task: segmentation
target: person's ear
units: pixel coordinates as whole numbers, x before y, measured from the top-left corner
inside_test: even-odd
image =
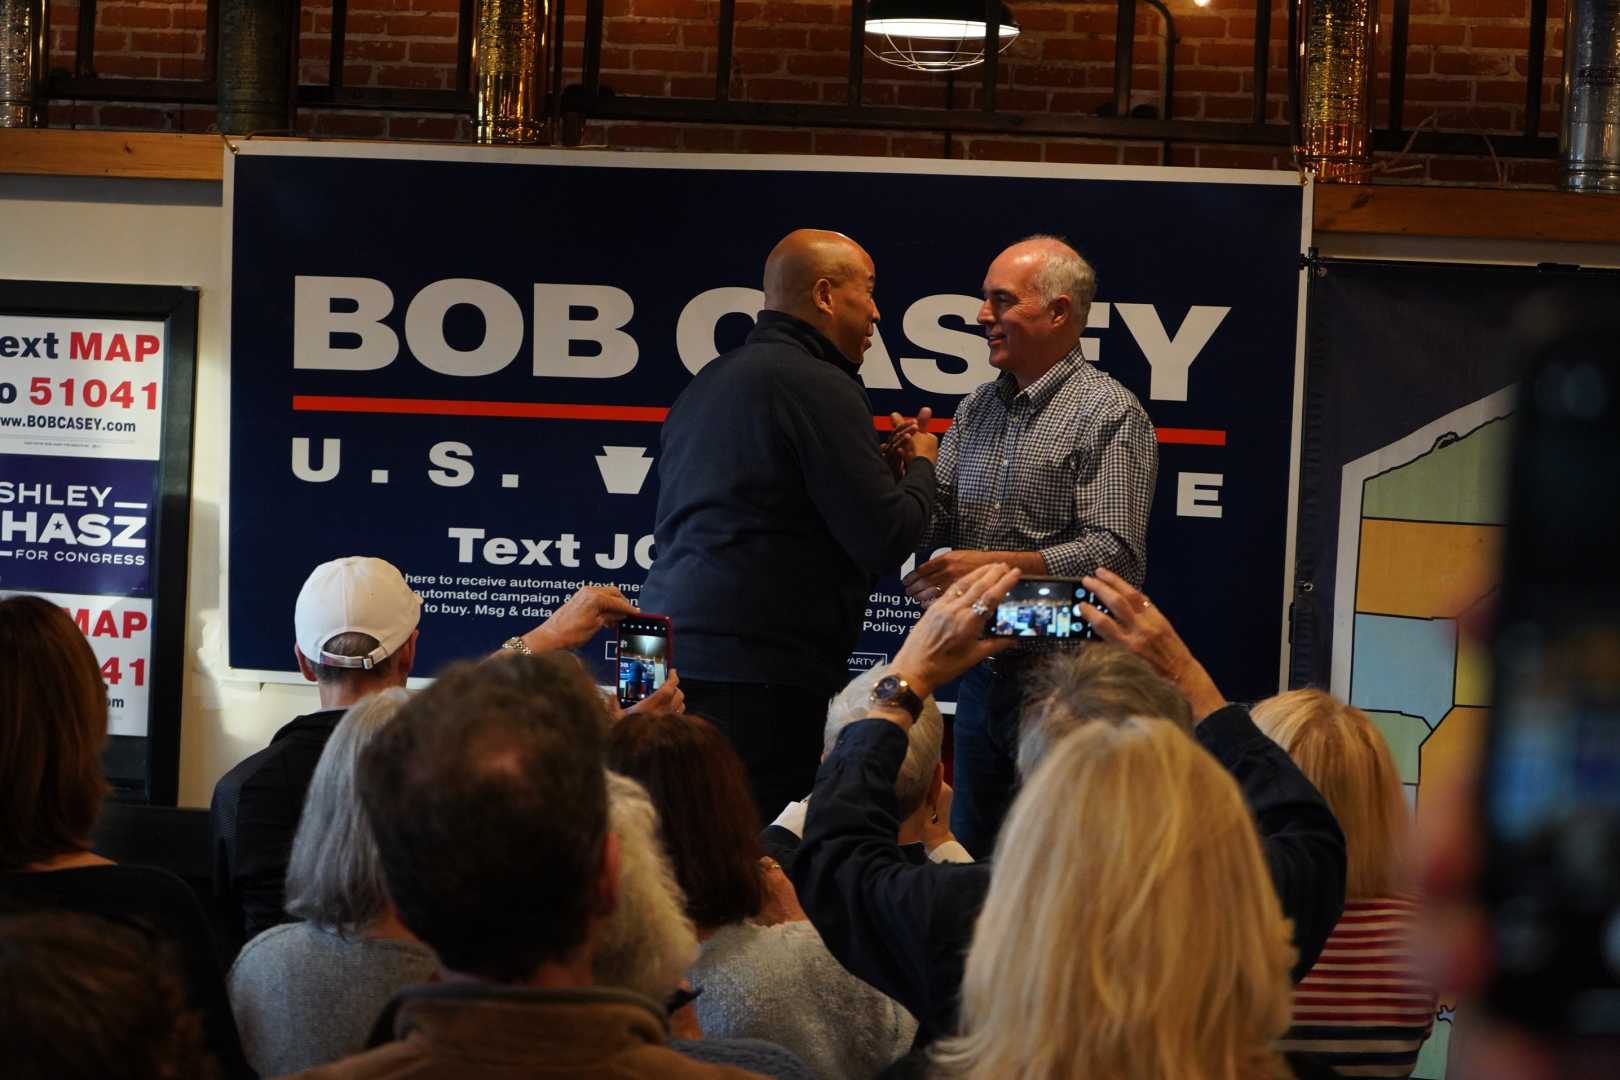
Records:
[[[299,672],[307,681],[314,682],[318,681],[314,668],[295,644],[294,652]]]
[[[397,652],[395,661],[399,678],[399,683],[402,687],[413,669],[417,642],[420,630],[414,628],[410,636]]]
[[[812,289],[812,301],[817,310],[830,316],[834,310],[832,298],[833,284],[829,278],[818,278]]]
[[[944,776],[944,769],[943,762],[936,762],[925,800],[925,805],[932,808],[937,806],[943,794]]]
[[[622,854],[619,837],[610,830],[605,834],[601,862],[601,867],[595,889],[594,914],[600,918],[608,918],[618,908],[620,894],[620,879],[622,867]]]
[[[1068,295],[1060,295],[1049,304],[1053,327],[1062,327],[1067,325],[1072,319],[1074,315],[1073,301]]]

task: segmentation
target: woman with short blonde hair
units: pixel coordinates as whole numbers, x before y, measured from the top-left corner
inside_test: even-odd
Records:
[[[1180,727],[1166,719],[1132,718],[1116,724],[1086,724],[1057,742],[1016,800],[996,850],[995,873],[966,964],[959,1036],[939,1044],[934,1065],[944,1075],[980,1078],[1174,1078],[1178,1080],[1232,1080],[1291,1075],[1271,1043],[1288,1026],[1292,932],[1274,891],[1249,810],[1231,776]]]
[[[1287,1050],[1305,1052],[1348,1075],[1396,1078],[1409,1076],[1435,1019],[1436,991],[1423,975],[1411,945],[1419,902],[1410,890],[1411,817],[1392,753],[1380,730],[1363,711],[1317,689],[1301,689],[1280,694],[1254,706],[1255,724],[1283,748],[1322,794],[1340,823],[1346,841],[1347,881],[1345,909],[1315,964],[1296,988],[1292,1025],[1280,1046]]]

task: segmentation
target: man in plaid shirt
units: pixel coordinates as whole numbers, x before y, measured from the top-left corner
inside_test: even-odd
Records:
[[[1132,392],[1085,360],[1080,339],[1095,291],[1095,272],[1073,248],[1057,237],[1035,236],[1009,247],[992,262],[983,283],[984,301],[977,318],[989,341],[989,361],[1001,374],[962,399],[938,453],[936,505],[921,550],[947,545],[953,549],[923,563],[904,581],[910,595],[926,606],[971,570],[990,562],[1005,562],[1031,576],[1077,577],[1105,566],[1139,587],[1146,571],[1146,532],[1158,468],[1156,430]],[[1030,666],[1042,650],[1026,644],[981,663],[962,678],[954,724],[955,767],[951,830],[976,858],[988,856],[1017,784],[1014,764],[1021,707]]]

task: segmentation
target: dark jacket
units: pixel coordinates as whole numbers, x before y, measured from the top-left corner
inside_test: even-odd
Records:
[[[893,788],[909,744],[905,732],[888,721],[874,718],[848,724],[821,766],[791,874],[802,907],[832,953],[846,968],[904,1005],[919,1021],[919,1044],[953,1032],[967,948],[991,881],[992,863],[914,865],[895,843],[900,818]],[[1323,798],[1277,745],[1258,730],[1242,707],[1229,705],[1203,721],[1196,730],[1199,741],[1235,776],[1256,818],[1264,851],[1286,915],[1293,919],[1300,958],[1293,974],[1295,982],[1310,968],[1342,911],[1345,881],[1344,837]]]
[[[552,990],[464,982],[431,984],[400,991],[379,1020],[373,1050],[295,1075],[306,1080],[383,1080],[397,1077],[418,1080],[514,1080],[544,1077],[613,1080],[647,1077],[671,1080],[759,1080],[759,1074],[728,1066],[697,1061],[667,1047],[667,1021],[655,1004],[631,993],[599,988]]]
[[[911,554],[931,516],[935,487],[933,464],[918,458],[897,483],[880,455],[871,402],[852,364],[819,332],[795,317],[765,310],[744,345],[707,365],[678,398],[662,428],[655,537],[657,557],[640,596],[643,610],[672,617],[675,665],[683,676],[708,681],[791,685],[831,694],[848,682],[847,657],[856,644],[873,584]]]
[[[219,780],[212,796],[210,815],[216,896],[225,897],[233,910],[242,911],[243,942],[275,925],[292,920],[284,912],[285,878],[292,844],[308,788],[322,751],[345,710],[339,707],[298,717],[279,730],[266,748],[244,759]]]

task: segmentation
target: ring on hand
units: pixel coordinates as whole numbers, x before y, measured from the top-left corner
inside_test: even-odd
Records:
[[[962,594],[962,591],[959,587],[953,586],[945,592],[946,597],[955,597]]]
[[[1144,612],[1154,607],[1153,602],[1144,597],[1143,597],[1138,609],[1139,611]]]
[[[991,608],[982,601],[976,601],[970,606],[970,610],[975,614],[981,616],[987,616],[990,612]]]

